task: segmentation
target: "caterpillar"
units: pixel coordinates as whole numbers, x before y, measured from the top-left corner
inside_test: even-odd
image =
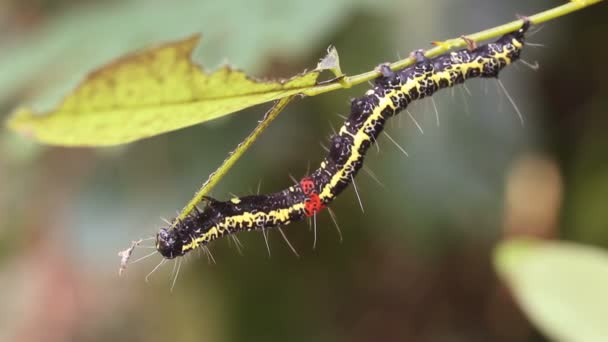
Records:
[[[460,84],[471,78],[496,78],[504,67],[518,60],[524,45],[524,36],[531,23],[525,18],[523,24],[518,30],[504,35],[494,42],[476,47],[472,43],[469,48],[451,52],[429,59],[420,50],[415,52],[416,63],[399,71],[393,71],[386,65],[380,65],[379,70],[382,75],[375,80],[374,87],[366,92],[364,96],[352,100],[350,114],[336,135],[332,136],[329,151],[318,168],[292,186],[275,193],[237,197],[223,202],[206,196],[206,205],[202,210],[196,209],[186,218],[173,223],[173,228],[161,228],[156,237],[156,250],[166,259],[176,258],[224,236],[242,231],[261,230],[278,227],[316,215],[325,208],[351,184],[363,164],[366,153],[382,132],[386,121],[406,108],[412,101],[430,96],[439,90]]]

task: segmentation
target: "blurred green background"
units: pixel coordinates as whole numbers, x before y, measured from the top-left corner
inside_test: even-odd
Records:
[[[268,258],[262,234],[243,232],[244,257],[225,240],[211,245],[217,265],[194,253],[183,266],[174,290],[170,292],[171,263],[144,282],[144,277],[160,260],[154,257],[130,267],[125,277],[119,278],[117,252],[139,237],[150,236],[190,199],[196,189],[255,125],[269,105],[257,107],[220,120],[119,147],[98,149],[43,147],[3,129],[0,138],[0,341],[358,341],[381,340],[438,341],[541,341],[545,340],[528,322],[491,269],[491,249],[506,236],[529,235],[545,238],[562,238],[608,247],[608,161],[607,114],[608,96],[605,37],[608,32],[605,3],[545,24],[528,39],[545,47],[527,47],[522,58],[541,65],[537,72],[520,63],[504,71],[501,78],[525,116],[525,127],[493,79],[468,81],[471,97],[461,88],[434,95],[442,123],[437,127],[432,101],[424,99],[409,108],[424,130],[423,135],[405,113],[388,124],[388,132],[411,154],[408,159],[386,138],[379,139],[380,153],[372,149],[366,163],[385,186],[381,186],[363,171],[356,180],[366,213],[362,213],[351,187],[332,205],[345,237],[341,243],[328,215],[320,216],[317,250],[312,250],[312,234],[305,222],[292,224],[284,230],[302,257],[297,260],[276,231],[270,234],[272,256]],[[30,1],[4,0],[0,2],[0,108],[4,120],[15,106],[25,102],[43,109],[53,105],[90,70],[134,49],[200,32],[204,38],[194,57],[210,70],[227,61],[259,77],[287,77],[313,67],[331,43],[339,49],[343,70],[350,75],[370,70],[377,64],[406,56],[414,49],[428,47],[430,41],[450,38],[510,21],[518,14],[531,14],[558,4],[544,1],[422,0],[196,1]],[[272,192],[291,184],[289,176],[302,177],[310,164],[314,168],[325,153],[320,146],[343,120],[337,114],[348,115],[348,100],[365,92],[365,86],[300,100],[287,109],[212,193],[218,198],[254,193],[260,181],[262,192]]]

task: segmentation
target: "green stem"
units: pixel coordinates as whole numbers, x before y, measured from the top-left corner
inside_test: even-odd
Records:
[[[201,187],[195,195],[190,201],[182,210],[177,218],[173,223],[172,228],[180,221],[184,219],[189,215],[211,190],[225,175],[236,162],[251,146],[259,136],[270,124],[278,115],[296,96],[292,95],[281,99],[266,113],[264,117],[246,139],[237,146],[229,155],[218,169],[210,175],[205,183]]]
[[[529,17],[533,24],[538,24],[549,21],[603,1],[604,0],[573,0],[568,3],[539,13]],[[303,95],[312,96],[343,88],[346,88],[372,80],[380,76],[380,73],[375,70],[364,73],[344,78],[338,82],[310,88],[303,91]],[[505,24],[469,35],[465,36],[477,42],[498,37],[518,29],[522,24],[521,19]],[[452,49],[465,47],[467,45],[465,40],[459,37],[447,40],[442,42],[437,46],[425,52],[425,56],[431,58],[442,54]],[[402,69],[416,62],[413,58],[409,57],[390,64],[391,69],[396,70]]]

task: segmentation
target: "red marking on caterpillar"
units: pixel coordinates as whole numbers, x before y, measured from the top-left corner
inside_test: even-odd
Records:
[[[311,193],[308,198],[305,202],[305,214],[309,217],[314,215],[319,212],[326,207],[322,202],[321,199],[317,193]]]
[[[322,210],[325,206],[322,202],[320,197],[315,189],[315,183],[313,179],[309,177],[304,177],[300,182],[300,186],[304,194],[308,197],[305,201],[305,215],[309,217],[314,215]]]
[[[315,184],[311,177],[304,177],[300,182],[300,187],[301,187],[304,194],[309,195],[313,192],[315,191]]]

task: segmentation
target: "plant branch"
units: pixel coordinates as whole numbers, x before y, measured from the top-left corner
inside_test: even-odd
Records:
[[[572,0],[566,4],[538,13],[532,16],[528,17],[533,24],[540,24],[560,17],[598,3],[604,0]],[[313,96],[343,88],[348,88],[374,79],[380,76],[379,72],[375,70],[357,75],[344,77],[340,81],[308,89],[302,92],[308,96]],[[468,35],[465,37],[477,42],[498,37],[518,29],[522,24],[522,20],[517,20],[509,23]],[[425,56],[431,58],[442,54],[452,49],[466,47],[467,43],[463,38],[459,37],[440,42],[435,42],[435,47],[426,51]],[[390,64],[391,70],[400,70],[414,63],[415,59],[409,57]]]

